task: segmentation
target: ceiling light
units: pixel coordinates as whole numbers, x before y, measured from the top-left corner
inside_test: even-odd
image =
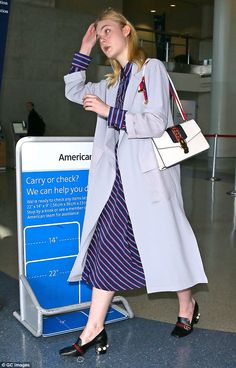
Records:
[[[156,10],[152,9],[154,10],[150,10],[151,13],[156,13]]]
[[[170,7],[176,7],[176,4],[170,4]]]

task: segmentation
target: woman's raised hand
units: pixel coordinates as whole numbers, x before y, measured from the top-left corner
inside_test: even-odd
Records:
[[[95,23],[92,23],[88,28],[82,40],[82,42],[80,52],[84,54],[89,56],[91,52],[91,51],[94,46],[96,42],[96,32]]]

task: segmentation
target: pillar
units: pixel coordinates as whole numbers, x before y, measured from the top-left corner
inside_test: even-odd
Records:
[[[236,0],[215,0],[214,5],[213,47],[213,62],[212,85],[211,122],[211,132],[221,134],[236,134]],[[236,139],[219,139],[218,150],[218,157],[236,157]]]

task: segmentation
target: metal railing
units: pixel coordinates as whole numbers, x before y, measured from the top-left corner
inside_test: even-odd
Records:
[[[218,139],[221,138],[236,138],[236,135],[234,134],[220,134],[214,133],[216,134],[205,134],[205,137],[208,138],[214,138],[213,156],[212,159],[212,170],[211,177],[208,179],[212,182],[218,181],[222,179],[216,176],[216,169],[217,155]],[[227,192],[227,194],[232,196],[236,196],[236,162],[235,164],[235,172],[234,183],[234,187],[231,191]]]
[[[198,50],[200,41],[212,40],[212,37],[202,38],[192,36],[188,34],[183,34],[172,32],[163,32],[152,29],[144,28],[140,27],[136,27],[136,32],[143,32],[153,35],[152,40],[148,37],[147,39],[140,35],[140,44],[145,50],[145,43],[152,44],[156,49],[157,42],[156,38],[162,36],[166,38],[165,48],[166,52],[165,61],[167,62],[173,59],[180,54],[179,51],[176,55],[175,48],[177,47],[183,49],[182,55],[185,55],[186,59],[184,63],[186,64],[190,64],[191,54],[195,54],[198,55]],[[179,41],[175,39],[179,39]],[[195,52],[193,52],[194,50],[195,48]],[[155,56],[157,55],[152,55]]]

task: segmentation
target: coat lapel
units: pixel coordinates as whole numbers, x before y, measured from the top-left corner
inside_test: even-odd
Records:
[[[126,93],[124,102],[123,107],[124,110],[129,110],[132,105],[137,92],[138,92],[139,85],[141,81],[142,77],[142,69],[140,70],[138,70],[138,66],[135,64],[133,64],[130,80],[128,85]]]
[[[142,77],[142,69],[140,70],[138,70],[138,66],[135,64],[133,64],[132,72],[131,75],[129,83],[127,89],[123,106],[123,109],[128,111],[133,104],[135,97],[138,92],[139,85],[141,81]],[[120,131],[119,144],[119,146],[125,134],[126,134],[125,131]]]
[[[133,64],[130,80],[127,89],[123,106],[123,110],[129,110],[132,105],[138,90],[142,77],[142,69],[138,71],[138,66],[135,64]],[[120,135],[116,130],[112,129],[107,129],[106,133],[105,142],[105,151],[108,159],[111,165],[116,169],[116,164],[115,160],[114,149],[116,143],[119,139],[119,145],[125,133],[124,131],[120,131]],[[118,93],[119,80],[115,86],[110,88],[107,90],[106,103],[111,106],[115,106],[117,91]]]
[[[107,128],[104,143],[104,147],[107,159],[113,168],[116,169],[116,165],[114,152],[114,148],[116,143],[118,139],[119,133],[115,130],[111,128]],[[110,87],[107,91],[106,99],[106,103],[110,106],[115,106],[116,97],[119,83],[117,82],[114,87]]]

